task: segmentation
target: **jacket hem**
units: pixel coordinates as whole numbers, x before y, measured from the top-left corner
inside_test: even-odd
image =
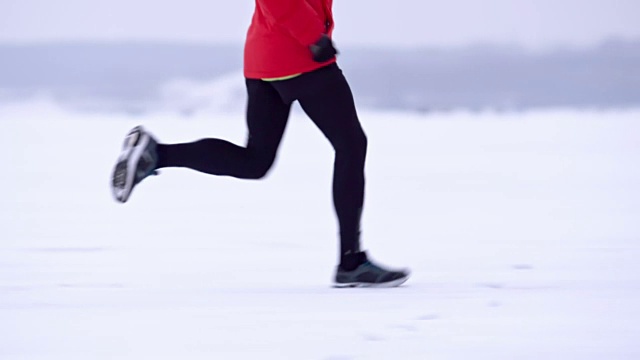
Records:
[[[288,76],[292,74],[300,74],[310,72],[324,67],[338,61],[335,57],[327,62],[319,63],[314,63],[308,66],[303,67],[294,69],[289,69],[281,71],[255,71],[244,69],[244,77],[248,79],[255,79],[259,80],[263,79],[276,78]]]

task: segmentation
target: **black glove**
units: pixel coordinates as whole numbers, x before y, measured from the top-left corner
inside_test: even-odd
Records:
[[[320,63],[328,61],[332,59],[338,52],[335,48],[331,39],[327,34],[323,34],[319,40],[315,43],[310,46],[311,51],[313,60]]]

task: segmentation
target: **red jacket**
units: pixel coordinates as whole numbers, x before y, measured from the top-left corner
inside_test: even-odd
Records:
[[[333,0],[256,0],[256,5],[251,24],[248,30],[244,53],[244,74],[246,78],[256,79],[281,77],[311,71],[336,61],[335,58],[325,63],[317,63],[313,61],[309,47],[319,39],[323,33],[331,35],[333,29],[332,4]]]

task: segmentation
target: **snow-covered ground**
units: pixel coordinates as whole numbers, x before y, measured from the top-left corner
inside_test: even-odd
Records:
[[[264,181],[246,181],[213,177],[182,169],[169,169],[141,183],[125,206],[112,201],[108,181],[123,136],[133,125],[144,124],[164,143],[214,136],[242,143],[246,134],[242,114],[200,114],[187,119],[170,113],[139,116],[82,114],[61,110],[43,101],[0,107],[0,134],[3,194],[0,206],[0,360],[199,359],[639,359],[640,351],[640,110],[610,111],[551,110],[522,113],[437,113],[425,115],[393,113],[360,113],[370,141],[362,243],[373,258],[387,265],[412,267],[413,275],[406,285],[395,289],[334,289],[329,286],[336,260],[336,225],[330,197],[332,150],[320,133],[300,112],[292,116],[276,166]]]

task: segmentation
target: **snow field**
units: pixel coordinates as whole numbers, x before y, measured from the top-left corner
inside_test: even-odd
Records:
[[[167,169],[141,183],[125,206],[112,201],[107,183],[123,137],[130,128],[142,123],[164,142],[188,141],[213,136],[243,144],[246,131],[241,113],[199,114],[187,119],[170,113],[135,115],[73,113],[42,101],[0,108],[0,161],[5,165],[2,182],[5,193],[0,204],[0,359],[323,359],[634,359],[640,356],[638,321],[640,317],[640,226],[639,111],[551,110],[520,113],[464,112],[419,114],[361,112],[361,118],[369,139],[366,201],[363,222],[363,243],[374,259],[391,266],[409,266],[414,274],[403,288],[335,290],[329,287],[336,260],[336,224],[331,201],[332,150],[319,131],[299,111],[293,114],[274,169],[263,182],[213,177],[181,169]]]

